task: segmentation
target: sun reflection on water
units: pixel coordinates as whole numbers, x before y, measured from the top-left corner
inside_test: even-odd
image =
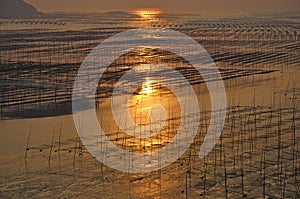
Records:
[[[138,93],[144,95],[150,94],[154,92],[154,89],[152,81],[149,77],[146,77],[145,82],[143,82],[141,91]]]

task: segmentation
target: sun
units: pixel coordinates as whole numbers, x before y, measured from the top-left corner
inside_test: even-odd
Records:
[[[145,9],[141,10],[138,10],[134,12],[143,18],[146,19],[152,19],[156,17],[156,15],[160,14],[161,12],[162,11],[151,9]]]

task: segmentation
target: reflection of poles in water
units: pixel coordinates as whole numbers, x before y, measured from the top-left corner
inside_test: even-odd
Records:
[[[78,137],[76,137],[75,142],[74,148],[73,159],[72,165],[73,167],[73,174],[75,177],[76,171],[76,154],[78,141],[76,141],[80,138]]]
[[[61,142],[62,128],[63,121],[61,120],[60,130],[59,130],[58,145],[58,158],[59,164],[58,162],[59,166],[59,172],[61,175]]]
[[[279,96],[278,109],[278,114],[277,131],[277,164],[278,180],[278,184],[281,188],[282,184],[282,178],[281,180],[282,174],[282,148],[283,144],[281,139],[281,135],[282,127],[281,129],[282,122],[282,118],[281,101],[281,96]]]
[[[239,131],[240,135],[239,138],[241,149],[240,162],[241,160],[240,170],[241,168],[241,179],[242,197],[243,198],[247,197],[246,193],[245,195],[244,178],[244,164],[245,166],[244,161],[244,145],[243,140],[244,142],[245,125],[244,127],[246,117],[244,116],[243,118],[243,115],[241,119],[240,117],[241,124],[240,122],[241,127],[240,128],[240,133]],[[246,111],[243,113],[246,114]],[[244,121],[241,120],[245,119],[244,120]]]
[[[208,167],[207,156],[206,156],[203,158],[204,162],[203,160],[204,168],[204,174],[203,178],[202,178],[204,182],[203,183],[203,193],[202,195],[204,199],[206,197],[207,181]],[[200,195],[201,197],[201,194]]]
[[[221,145],[220,143],[223,153],[223,159],[224,175],[224,195],[225,199],[229,198],[228,197],[228,188],[227,177],[226,158],[226,148],[223,144],[223,137],[222,135],[220,142],[221,140]],[[221,163],[220,166],[222,166]]]
[[[29,146],[31,133],[32,131],[32,126],[30,126],[29,132],[27,138],[27,142],[25,150],[24,160],[25,164],[25,172],[27,172],[28,168],[27,161],[28,151],[30,150]]]
[[[50,147],[48,158],[48,170],[51,170],[51,158],[54,145],[55,130],[55,126],[54,125],[53,134],[52,132],[52,137]]]
[[[297,140],[296,133],[296,104],[297,104],[296,100],[296,96],[295,94],[296,90],[295,86],[295,82],[293,80],[292,97],[291,99],[293,107],[292,110],[292,136],[293,144],[292,142],[293,148],[292,146],[293,153],[292,151],[293,157],[293,159],[292,164],[294,169],[293,170],[293,174],[296,181],[296,166],[297,162],[296,150],[297,146],[296,146],[298,142],[296,144],[296,138]]]

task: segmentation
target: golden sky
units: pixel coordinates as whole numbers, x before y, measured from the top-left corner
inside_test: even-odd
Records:
[[[154,8],[177,13],[187,13],[210,14],[214,15],[223,14],[240,14],[258,12],[272,12],[277,11],[300,10],[300,0],[25,0],[33,5],[42,12],[93,12],[117,10],[122,10],[131,11],[140,8]]]

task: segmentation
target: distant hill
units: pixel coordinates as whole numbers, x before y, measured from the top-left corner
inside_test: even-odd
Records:
[[[27,3],[22,0],[0,0],[0,17],[4,18],[17,17],[30,17],[36,15],[43,14],[36,9],[36,8],[31,5]]]

